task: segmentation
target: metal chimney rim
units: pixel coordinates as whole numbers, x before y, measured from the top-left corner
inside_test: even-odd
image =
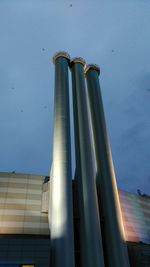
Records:
[[[99,76],[100,74],[100,67],[96,64],[87,64],[89,65],[86,64],[84,68],[84,72],[86,75],[88,71],[91,70],[95,70],[98,74]]]
[[[70,64],[70,66],[71,68],[73,64],[78,63],[82,64],[84,67],[86,65],[86,61],[81,57],[76,57],[72,58]]]
[[[63,51],[58,51],[60,52],[55,53],[52,59],[53,63],[55,64],[56,59],[60,57],[66,58],[70,63],[70,56],[67,52]]]

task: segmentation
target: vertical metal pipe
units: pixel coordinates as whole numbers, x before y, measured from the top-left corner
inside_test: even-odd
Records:
[[[87,80],[87,84],[92,124],[94,143],[95,154],[97,167],[97,187],[99,202],[100,211],[103,216],[103,237],[105,256],[106,266],[111,267],[125,267],[129,266],[129,263],[124,233],[122,218],[118,193],[115,175],[114,170],[109,142],[107,132],[104,112],[102,100],[100,89],[99,78],[100,70],[98,66],[94,65],[87,65],[85,68],[85,73]]]
[[[59,52],[53,57],[53,61],[55,65],[55,85],[54,108],[54,125],[53,148],[53,174],[51,180],[51,204],[50,210],[51,214],[50,222],[51,230],[51,261],[52,267],[74,267],[74,253],[73,230],[73,216],[72,193],[72,183],[71,160],[71,152],[70,129],[70,122],[69,99],[69,93],[68,70],[68,65],[70,58],[68,54],[63,52]]]
[[[77,174],[81,175],[78,177],[79,187],[79,195],[80,207],[82,209],[80,212],[80,217],[82,229],[81,230],[81,257],[82,267],[104,267],[103,252],[101,237],[101,233],[98,209],[98,205],[96,188],[96,184],[94,178],[94,173],[92,159],[92,155],[90,135],[86,95],[84,73],[84,69],[85,61],[80,58],[76,58],[71,61],[72,81],[73,93],[73,97],[75,128],[75,135],[77,135],[75,139],[76,152],[77,168]]]

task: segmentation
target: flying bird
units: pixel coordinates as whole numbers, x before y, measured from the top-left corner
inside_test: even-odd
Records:
[[[72,7],[72,4],[70,4],[70,7]]]

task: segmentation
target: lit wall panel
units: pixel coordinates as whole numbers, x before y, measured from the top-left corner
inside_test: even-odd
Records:
[[[150,243],[150,198],[133,194],[126,192],[120,191],[119,193],[122,212],[122,214],[124,226],[126,238],[127,241],[132,241],[139,242]]]
[[[3,234],[7,233],[14,234],[40,234],[49,235],[49,231],[48,218],[46,213],[42,213],[42,195],[44,176],[34,176],[30,175],[20,174],[1,173],[0,176],[0,233]]]

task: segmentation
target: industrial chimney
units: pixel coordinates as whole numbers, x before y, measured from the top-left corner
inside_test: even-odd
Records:
[[[100,213],[103,218],[103,239],[105,255],[105,260],[106,266],[111,267],[125,267],[129,266],[127,251],[125,240],[122,217],[121,212],[117,186],[111,153],[106,126],[102,98],[100,90],[99,78],[100,70],[97,65],[86,65],[85,68],[85,73],[87,81],[87,85],[88,95],[90,107],[94,145],[95,154],[97,169],[97,188],[99,203],[99,207]]]
[[[69,96],[68,69],[68,65],[70,61],[70,57],[67,53],[63,52],[59,52],[53,57],[53,61],[55,65],[55,86],[54,109],[54,124],[53,147],[53,159],[52,175],[50,185],[50,210],[49,215],[51,238],[51,261],[52,267],[74,267],[74,253],[73,230],[73,216],[72,193],[72,179],[71,156],[70,126]]]
[[[72,82],[73,96],[74,118],[75,137],[76,159],[76,174],[78,186],[79,199],[80,217],[80,226],[81,248],[81,261],[83,267],[104,267],[103,251],[102,244],[99,216],[96,186],[94,175],[92,155],[92,148],[90,134],[90,128],[88,116],[88,110],[86,92],[85,86],[84,69],[85,61],[81,58],[74,58],[71,62]]]

